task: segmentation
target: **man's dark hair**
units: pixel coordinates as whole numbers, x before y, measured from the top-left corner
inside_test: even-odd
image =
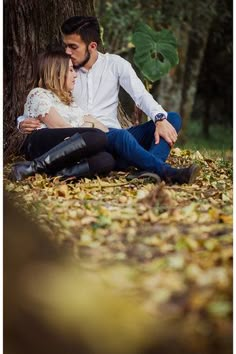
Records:
[[[95,42],[99,45],[101,40],[100,35],[100,30],[98,21],[96,17],[80,16],[75,16],[68,19],[62,24],[61,28],[62,34],[67,35],[74,34],[78,34],[81,38],[88,46],[91,42]]]

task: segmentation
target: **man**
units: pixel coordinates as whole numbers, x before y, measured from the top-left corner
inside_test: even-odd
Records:
[[[75,88],[73,93],[76,103],[89,114],[93,115],[109,128],[121,128],[117,116],[117,111],[119,87],[120,85],[128,92],[135,102],[137,106],[147,114],[152,120],[147,123],[127,129],[138,141],[143,146],[152,153],[156,154],[165,161],[169,153],[171,147],[177,141],[177,132],[180,128],[181,124],[181,119],[177,113],[167,113],[153,98],[146,90],[144,86],[129,63],[118,55],[102,54],[98,52],[97,47],[100,42],[100,31],[97,19],[93,17],[76,16],[70,18],[63,23],[61,30],[65,47],[66,53],[70,55],[73,63],[77,71],[77,78]],[[20,130],[24,133],[31,133],[33,129],[39,128],[40,124],[38,120],[28,118],[18,123]]]

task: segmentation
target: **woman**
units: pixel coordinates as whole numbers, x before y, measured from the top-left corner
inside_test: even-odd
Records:
[[[31,161],[22,162],[14,165],[11,172],[11,178],[17,182],[36,173],[46,173],[50,175],[58,175],[66,178],[74,176],[78,178],[85,177],[91,177],[97,174],[102,175],[107,174],[114,168],[114,160],[111,154],[105,151],[107,143],[107,138],[105,132],[108,129],[91,116],[86,116],[84,112],[73,103],[71,92],[73,88],[76,76],[72,63],[69,57],[62,51],[54,50],[40,55],[36,66],[32,84],[33,89],[28,94],[24,109],[24,115],[27,117],[35,117],[40,118],[41,126],[27,137],[24,146],[24,150],[26,158]]]

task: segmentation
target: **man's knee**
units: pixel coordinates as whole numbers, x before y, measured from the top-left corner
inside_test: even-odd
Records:
[[[168,112],[168,120],[173,126],[177,132],[177,134],[180,130],[182,126],[182,119],[178,113],[174,112]]]
[[[150,121],[140,124],[140,125],[129,128],[127,130],[138,142],[142,144],[143,142],[148,143],[147,140],[148,137],[153,137],[154,135],[156,126],[155,125],[152,119]]]

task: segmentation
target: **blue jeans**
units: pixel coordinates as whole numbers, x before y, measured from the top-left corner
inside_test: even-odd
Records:
[[[158,173],[162,177],[165,171],[171,167],[165,163],[165,162],[170,152],[170,145],[161,137],[159,144],[155,144],[154,134],[155,130],[155,125],[153,121],[148,121],[146,123],[126,129],[120,129],[110,128],[107,134],[108,140],[108,151],[113,154],[116,160],[116,170],[125,170],[130,166],[134,166],[142,170]],[[171,123],[178,133],[181,127],[181,118],[176,112],[169,112],[167,120]]]

